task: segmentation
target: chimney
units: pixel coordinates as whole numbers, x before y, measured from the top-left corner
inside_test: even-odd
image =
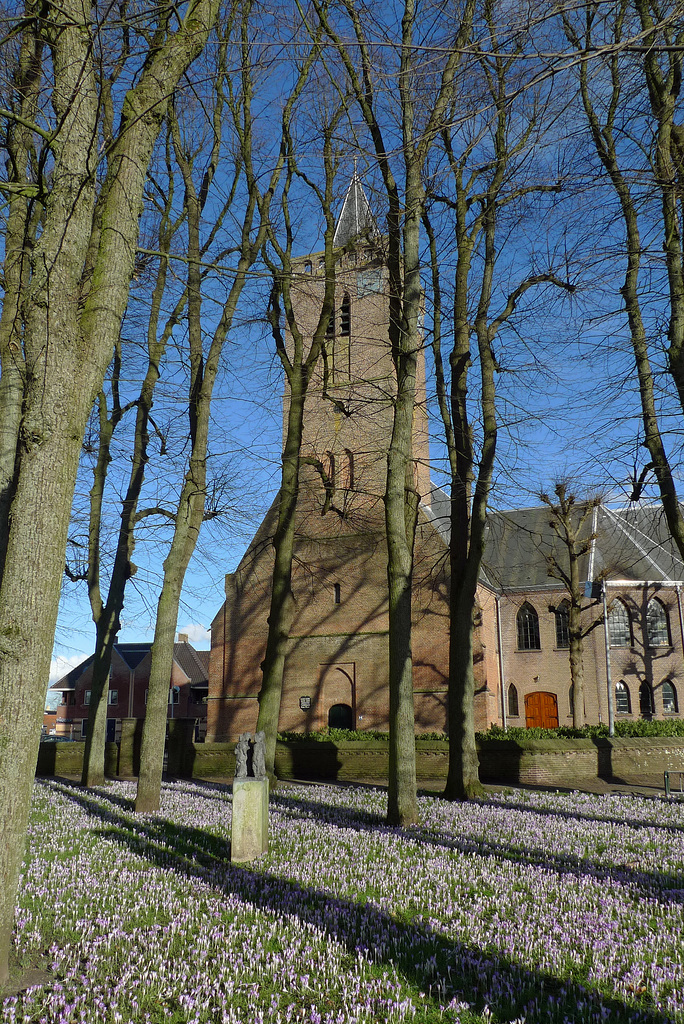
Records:
[[[180,633],[179,631],[178,635],[178,639],[177,642],[182,643],[188,643],[189,641],[189,635],[185,633]]]

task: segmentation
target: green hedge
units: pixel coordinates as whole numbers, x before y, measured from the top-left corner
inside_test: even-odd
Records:
[[[503,739],[519,741],[538,739],[570,739],[608,737],[608,725],[596,725],[588,725],[578,729],[564,726],[555,729],[510,727],[505,732],[500,726],[492,725],[488,731],[476,733],[478,742]],[[653,736],[684,737],[684,719],[647,720],[641,719],[615,722],[615,733],[616,737],[649,737]],[[374,730],[354,731],[339,729],[324,729],[317,732],[304,733],[289,731],[277,734],[280,742],[331,742],[380,740],[387,741],[390,735],[386,732]],[[443,732],[417,734],[416,739],[448,742],[448,737]]]

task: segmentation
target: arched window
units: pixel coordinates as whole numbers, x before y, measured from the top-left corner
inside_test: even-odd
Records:
[[[609,627],[609,636],[611,646],[631,646],[631,632],[629,612],[624,603],[619,599],[614,601],[608,613]]]
[[[309,274],[312,273],[312,262],[309,260],[305,262],[305,273]]]
[[[508,688],[508,715],[512,717],[517,717],[519,714],[519,704],[517,688],[511,683]]]
[[[345,291],[342,301],[340,323],[340,332],[342,336],[349,337],[351,333],[351,302],[349,293]]]
[[[536,650],[540,649],[540,645],[539,622],[537,613],[533,606],[526,601],[519,610],[517,616],[517,628],[518,650]]]
[[[615,709],[617,714],[631,714],[631,701],[629,687],[621,680],[615,684]]]
[[[565,649],[569,647],[569,602],[564,599],[555,611],[556,643],[557,648]]]
[[[667,613],[660,601],[653,597],[648,603],[647,607],[646,622],[646,628],[648,647],[669,646],[669,633]]]
[[[353,454],[349,449],[345,449],[344,454],[344,460],[342,472],[342,486],[347,489],[353,490],[355,485],[354,476],[354,458]]]
[[[326,451],[323,463],[324,471],[327,478],[327,482],[334,487],[335,485],[335,457],[333,453],[329,451]]]
[[[674,686],[668,679],[662,682],[662,690],[663,712],[667,714],[674,714],[678,713],[678,704],[676,690]]]
[[[645,680],[641,685],[639,690],[640,706],[640,713],[642,717],[650,718],[654,711],[653,693],[650,685]]]

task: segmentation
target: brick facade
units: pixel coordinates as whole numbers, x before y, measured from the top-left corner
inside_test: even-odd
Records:
[[[383,497],[395,382],[388,335],[388,279],[379,241],[368,237],[337,256],[335,304],[323,357],[311,382],[306,399],[292,585],[296,608],[285,665],[280,730],[308,731],[344,724],[362,730],[388,728],[387,567]],[[485,731],[491,723],[572,725],[569,652],[557,632],[557,615],[567,594],[548,574],[547,554],[563,559],[545,507],[491,515],[478,602],[474,650],[476,730]],[[613,694],[618,718],[678,716],[684,661],[679,585],[684,568],[656,510],[632,509],[623,515],[603,508],[594,510],[585,529],[596,529],[583,570],[585,580],[607,579],[610,606],[622,600],[630,633],[611,645]],[[212,623],[207,740],[226,743],[255,728],[267,635],[276,507],[267,514],[236,571],[225,578],[226,600]],[[419,358],[413,449],[415,481],[422,501],[416,538],[413,605],[414,706],[417,732],[445,731],[448,672],[448,497],[430,486],[424,355]],[[585,622],[584,661],[586,722],[608,721],[605,643],[599,604],[586,600]],[[314,254],[296,262],[292,297],[300,331],[309,340],[319,321],[324,285],[322,254]],[[656,645],[646,637],[647,608],[652,600],[660,602],[661,631]],[[538,632],[532,644],[521,642],[519,619],[526,606]]]

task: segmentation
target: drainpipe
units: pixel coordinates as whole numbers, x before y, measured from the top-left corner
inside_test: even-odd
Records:
[[[497,631],[497,637],[499,656],[499,670],[501,693],[501,705],[503,729],[507,731],[506,695],[505,688],[505,677],[502,638],[500,602],[499,595],[495,596],[496,609]]]
[[[609,627],[607,610],[606,585],[604,580],[602,586],[603,615],[604,619],[604,634],[605,648],[608,709],[609,736],[613,737],[615,733],[613,692],[611,674],[610,649]]]
[[[128,714],[128,718],[133,718],[134,690],[135,678],[135,670],[129,669],[129,691]]]
[[[682,648],[684,652],[684,619],[682,610],[681,589],[680,584],[676,584],[675,587],[676,592],[680,627],[680,632],[682,639]]]

